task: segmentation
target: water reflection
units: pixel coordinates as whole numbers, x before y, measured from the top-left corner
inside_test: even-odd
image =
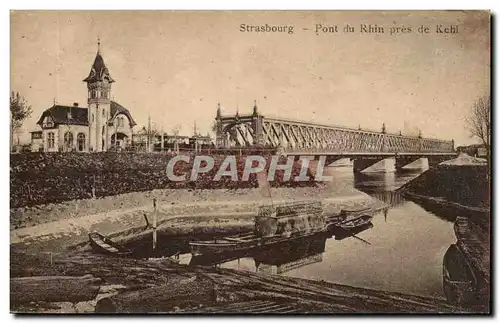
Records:
[[[360,227],[348,234],[344,232],[331,232],[326,235],[317,235],[254,251],[222,255],[217,258],[212,256],[192,258],[190,254],[186,254],[184,263],[194,265],[215,266],[256,272],[264,272],[308,279],[323,280],[352,286],[437,297],[443,297],[442,272],[443,257],[448,247],[456,241],[452,223],[453,214],[418,201],[411,201],[395,191],[400,187],[413,178],[421,172],[406,172],[354,174],[351,169],[335,169],[336,186],[340,183],[354,187],[386,203],[389,207],[376,213],[367,227]]]
[[[368,192],[369,195],[377,199],[382,201],[390,207],[394,207],[403,204],[406,200],[404,196],[400,193],[392,191],[383,191],[379,192]]]
[[[247,251],[236,252],[221,254],[217,256],[212,255],[208,256],[200,256],[192,257],[189,264],[196,265],[220,267],[221,264],[233,268],[235,264],[237,269],[241,269],[243,261],[247,270],[258,272],[277,274],[282,274],[313,264],[322,262],[327,240],[333,238],[336,240],[341,240],[354,237],[370,244],[370,243],[356,236],[362,232],[373,228],[373,224],[371,222],[351,230],[346,230],[338,228],[330,231],[288,241]],[[253,268],[247,266],[253,261]]]
[[[353,186],[358,189],[367,193],[395,191],[412,179],[420,175],[423,172],[420,170],[413,170],[411,171],[398,172],[376,173],[353,173]]]
[[[372,222],[366,223],[368,224],[363,225],[351,230],[334,229],[331,231],[335,240],[342,240],[347,238],[356,237],[356,235],[362,232],[370,229],[374,226]]]
[[[219,264],[231,262],[237,259],[246,258],[253,258],[255,265],[255,271],[264,271],[275,266],[274,273],[281,273],[312,263],[307,260],[314,259],[313,263],[321,261],[321,257],[312,257],[322,254],[325,250],[325,242],[332,235],[327,233],[319,233],[314,235],[300,238],[275,244],[257,249],[237,252],[224,253],[217,256],[212,255],[208,256],[197,256],[191,258],[190,265],[196,265],[213,266]]]
[[[328,236],[324,234],[320,234],[307,238],[299,239],[292,242],[280,244],[281,245],[271,249],[259,251],[252,255],[255,263],[256,272],[269,272],[276,274],[282,274],[290,271],[299,268],[312,264],[322,262],[322,255],[325,250],[325,244]]]

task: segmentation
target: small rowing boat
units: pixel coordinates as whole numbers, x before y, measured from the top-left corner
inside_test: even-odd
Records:
[[[118,245],[108,238],[101,234],[97,232],[93,232],[89,234],[89,238],[90,244],[93,250],[98,253],[112,254],[121,256],[125,255],[129,255],[133,252],[131,250],[124,248]]]
[[[327,221],[328,227],[333,228],[339,224],[345,222],[350,221],[359,217],[363,215],[368,214],[373,211],[372,210],[372,209],[368,207],[363,207],[359,208],[350,208],[352,209],[346,208],[341,210],[340,213],[333,215],[328,216]]]
[[[336,224],[336,227],[339,227],[345,230],[353,230],[353,229],[367,225],[371,222],[373,216],[365,214],[354,218],[346,220],[346,221]]]

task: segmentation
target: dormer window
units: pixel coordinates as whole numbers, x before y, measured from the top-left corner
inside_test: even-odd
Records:
[[[43,121],[42,125],[45,129],[45,127],[49,128],[54,126],[54,124],[52,118],[50,116],[46,116]]]

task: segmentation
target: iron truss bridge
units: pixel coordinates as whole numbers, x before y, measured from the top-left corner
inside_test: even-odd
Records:
[[[454,140],[449,141],[429,138],[407,136],[396,134],[386,133],[384,124],[380,132],[325,125],[281,118],[268,118],[259,114],[255,105],[252,114],[225,116],[221,115],[219,106],[216,118],[216,142],[218,147],[249,147],[253,145],[260,145],[266,147],[280,148],[285,154],[309,154],[328,155],[333,154],[347,156],[375,155],[386,156],[397,154],[404,155],[455,155]]]

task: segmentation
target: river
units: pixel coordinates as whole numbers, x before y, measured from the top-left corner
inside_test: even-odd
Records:
[[[383,201],[390,205],[388,209],[374,214],[372,225],[356,235],[359,239],[352,237],[335,237],[322,235],[291,243],[283,244],[268,250],[261,250],[214,264],[218,267],[286,275],[294,277],[319,280],[365,288],[391,291],[426,296],[443,297],[442,284],[442,266],[443,256],[449,246],[456,241],[453,229],[454,214],[445,214],[441,211],[427,209],[403,197],[394,191],[413,178],[419,175],[418,171],[405,172],[354,174],[351,167],[337,167],[328,173],[333,174],[336,183],[353,186],[357,189]],[[190,263],[191,259],[190,253],[180,255],[181,263]]]

